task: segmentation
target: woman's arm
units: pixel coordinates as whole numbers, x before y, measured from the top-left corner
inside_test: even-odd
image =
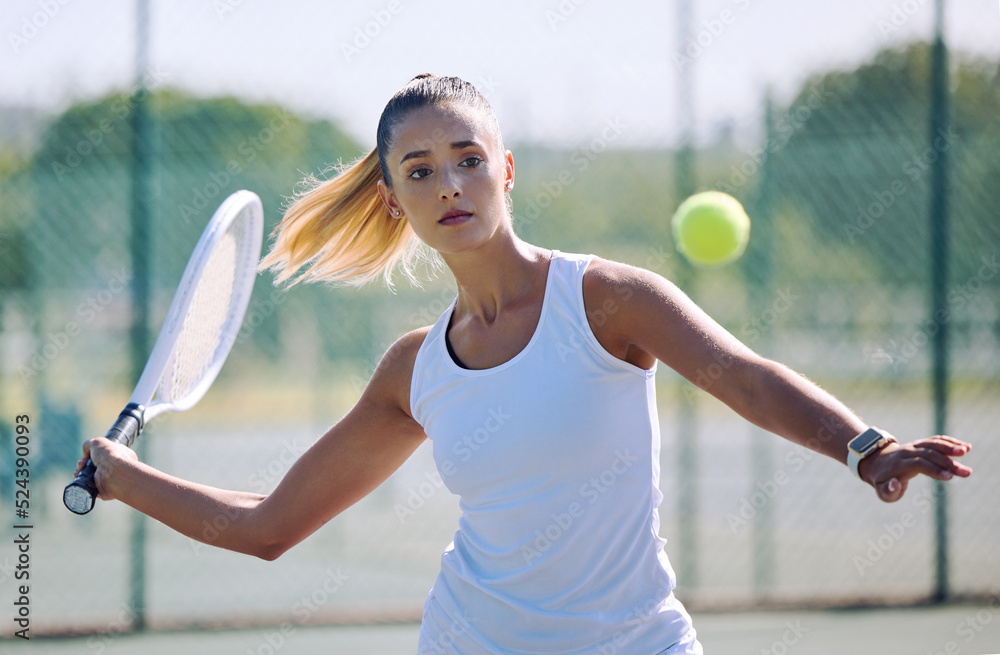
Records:
[[[645,270],[596,259],[584,277],[584,297],[593,330],[601,344],[613,355],[647,369],[657,358],[758,426],[846,464],[848,442],[869,426],[836,398],[788,367],[757,355],[709,317],[678,288],[660,276]],[[900,499],[910,478],[921,473],[944,481],[956,475],[967,477],[972,470],[951,459],[966,453],[971,445],[949,437],[939,436],[903,444],[890,444],[861,462],[861,475],[886,502]]]
[[[89,456],[97,467],[96,480],[102,499],[117,499],[192,538],[216,546],[272,560],[375,489],[405,461],[425,438],[423,430],[410,415],[409,391],[413,362],[427,329],[409,333],[388,349],[357,405],[296,461],[274,491],[266,495],[219,489],[175,478],[138,461],[134,451],[100,437],[84,444],[84,459]],[[217,524],[227,525],[224,530],[206,528]]]

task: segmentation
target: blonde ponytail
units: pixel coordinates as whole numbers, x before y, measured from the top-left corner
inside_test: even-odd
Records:
[[[383,204],[377,190],[377,183],[382,177],[377,148],[366,156],[345,167],[341,167],[335,177],[323,182],[312,176],[303,181],[304,189],[295,196],[294,201],[273,233],[274,241],[271,251],[261,262],[260,269],[276,271],[276,283],[290,282],[289,287],[301,281],[326,281],[360,285],[381,274],[391,288],[393,271],[398,264],[406,278],[416,281],[409,262],[418,243],[407,220],[394,218]]]

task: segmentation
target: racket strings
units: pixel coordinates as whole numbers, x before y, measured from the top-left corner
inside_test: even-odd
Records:
[[[254,278],[257,254],[252,252],[253,235],[250,226],[250,209],[244,209],[231,223],[210,254],[204,270],[193,291],[192,299],[182,325],[181,330],[157,389],[157,395],[161,401],[179,403],[186,397],[195,392],[217,360],[228,355],[228,346],[220,348],[239,327],[242,309],[240,300],[250,293]]]

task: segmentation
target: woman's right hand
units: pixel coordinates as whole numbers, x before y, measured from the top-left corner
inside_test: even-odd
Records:
[[[132,449],[122,444],[101,437],[88,440],[83,445],[83,457],[78,461],[76,473],[79,473],[86,465],[88,459],[96,466],[95,483],[99,491],[99,498],[106,500],[112,500],[116,498],[114,491],[115,470],[123,464],[127,465],[138,461],[138,456]]]
[[[118,500],[190,538],[208,544],[271,561],[382,484],[408,459],[426,437],[421,426],[409,414],[409,394],[414,360],[428,329],[424,328],[407,334],[388,349],[355,407],[294,462],[273,491],[265,495],[254,492],[222,489],[174,477],[141,462],[133,450],[102,437],[86,441],[77,470],[82,470],[89,457],[96,467],[95,482],[102,500]]]

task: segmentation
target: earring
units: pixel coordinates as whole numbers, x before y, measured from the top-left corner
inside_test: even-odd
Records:
[[[396,210],[395,213],[396,216],[400,216],[400,211],[398,210]]]

